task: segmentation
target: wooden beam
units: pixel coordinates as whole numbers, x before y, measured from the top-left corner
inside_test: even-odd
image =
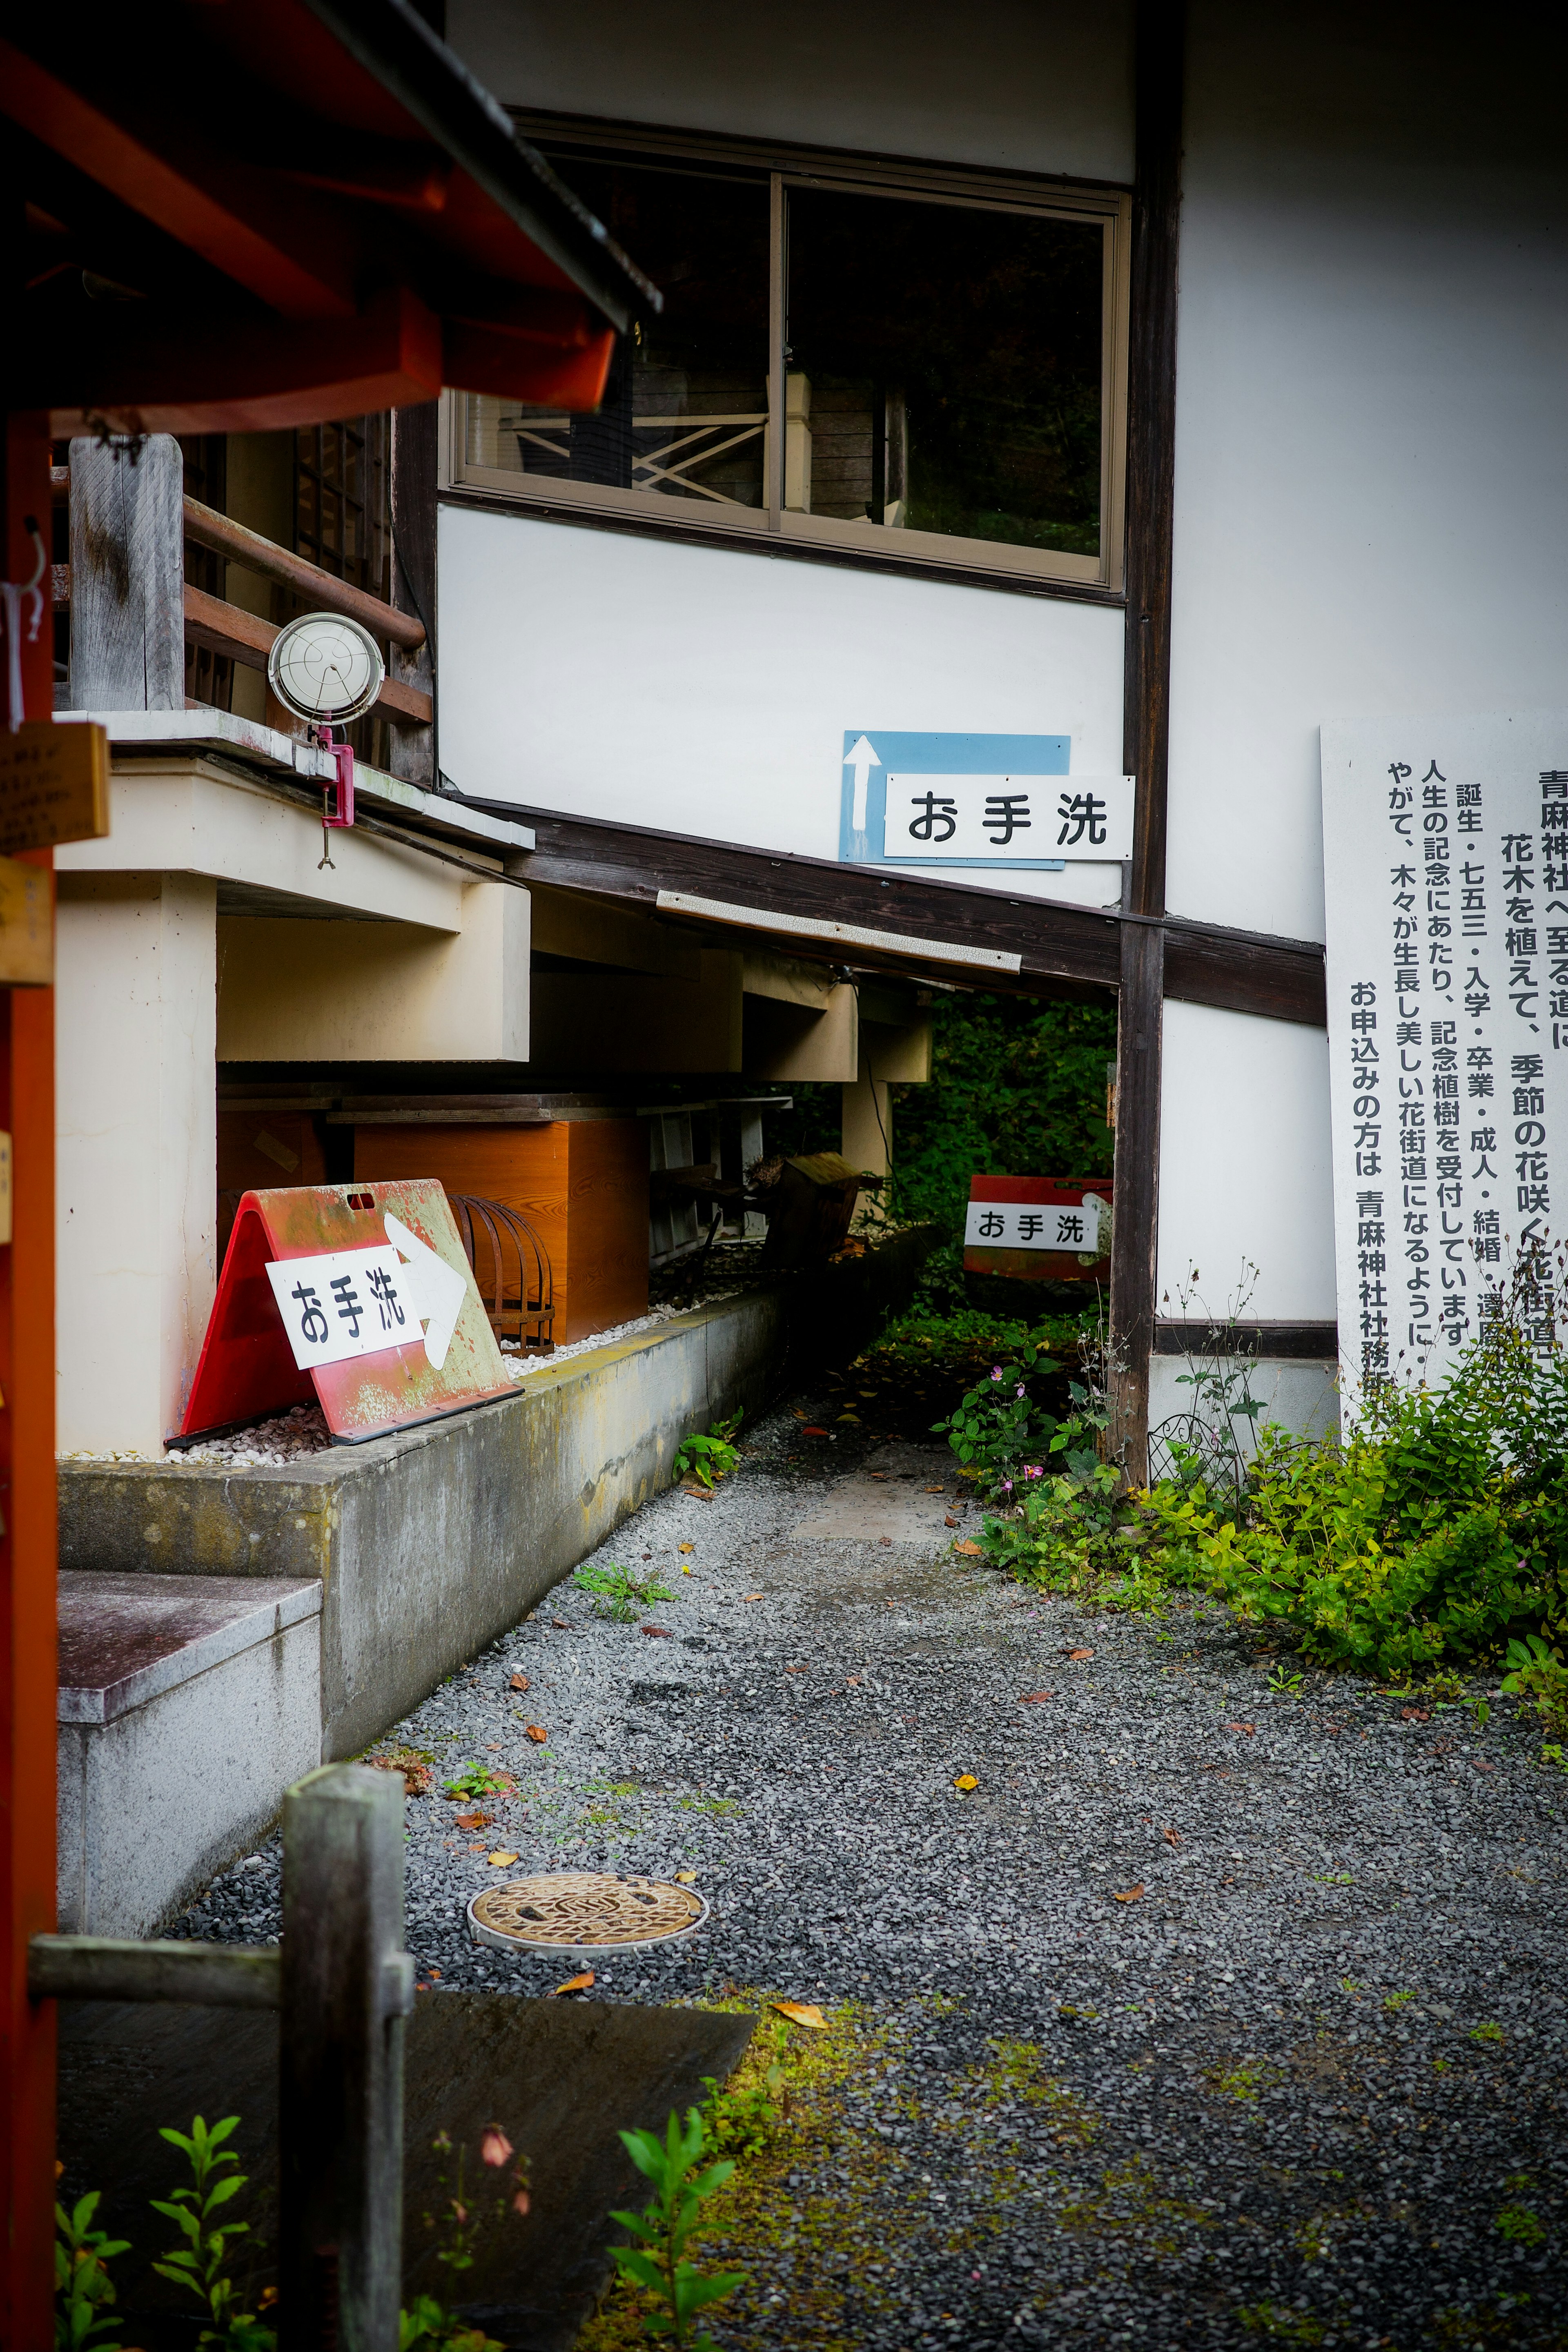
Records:
[[[531,824],[538,845],[520,866],[520,878],[657,912],[660,891],[756,909],[760,929],[773,930],[781,917],[852,924],[870,930],[1018,955],[1018,971],[976,974],[974,984],[1006,992],[1105,997],[1123,984],[1121,933],[1152,928],[1164,936],[1164,991],[1185,1000],[1322,1028],[1326,1021],[1322,950],[1314,943],[1275,939],[1168,919],[1144,919],[973,886],[884,876],[879,866],[791,855],[482,800],[476,804]],[[924,968],[914,951],[858,948],[852,960],[952,981],[961,976],[952,963],[935,957]],[[819,957],[826,950],[803,935],[789,952]]]
[[[57,1586],[56,1582],[54,990],[46,987],[0,989],[0,1129],[11,1138],[13,1212],[10,1244],[0,1246],[0,2343],[21,2347],[51,2343],[57,2010],[28,1996],[27,1943],[56,1926]],[[48,450],[46,418],[12,412],[4,418],[4,464],[0,467],[0,558],[11,581],[30,578],[36,559],[29,523],[48,527]],[[16,646],[26,718],[47,723],[52,704],[50,632]],[[48,869],[50,851],[23,853],[26,863]]]
[[[394,639],[391,664],[394,679],[429,697],[434,710],[437,689],[434,639],[437,603],[437,528],[439,461],[438,404],[431,402],[395,410],[392,415],[390,500],[393,547],[392,601],[418,634],[417,640]],[[428,789],[438,782],[437,727],[401,730],[393,740],[390,759],[394,774]]]
[[[289,588],[320,607],[357,620],[374,635],[412,652],[425,644],[425,627],[409,608],[398,609],[188,496],[184,499],[184,536]]]
[[[310,325],[207,318],[151,303],[92,306],[100,313],[70,332],[62,329],[15,356],[16,396],[48,412],[55,437],[98,431],[103,422],[116,431],[188,433],[269,431],[437,398],[444,380],[441,322],[411,291],[402,287],[375,299],[359,317]]]
[[[247,667],[265,671],[272,646],[281,632],[278,626],[251,613],[199,591],[186,583],[183,592],[184,636]],[[430,726],[434,708],[429,697],[388,677],[384,681],[373,708],[384,713],[397,726]],[[100,702],[82,702],[81,708],[104,709],[120,706]]]
[[[1135,14],[1135,166],[1130,310],[1127,499],[1127,610],[1124,667],[1124,767],[1137,777],[1132,862],[1127,886],[1127,913],[1152,919],[1164,915],[1174,455],[1177,280],[1185,16],[1181,0],[1137,0]],[[1110,1445],[1131,1484],[1147,1483],[1149,1360],[1154,1324],[1163,1013],[1167,932],[1146,920],[1122,925],[1110,1313]],[[1203,957],[1184,928],[1186,988],[1203,986]]]
[[[86,1936],[37,1935],[31,1938],[28,1958],[28,1988],[34,2000],[68,1999],[171,2002],[276,2010],[281,2003],[279,1947],[212,1944],[196,1941],[137,1941]]]
[[[0,109],[56,153],[287,320],[352,319],[356,309],[353,282],[358,257],[351,224],[331,203],[289,188],[273,174],[245,163],[233,148],[215,145],[174,105],[145,112],[131,99],[137,77],[114,78],[112,58],[104,58],[102,80],[90,93],[71,84],[9,42],[0,41]]]
[[[180,520],[183,473],[180,447],[166,436],[149,438],[133,467],[125,453],[83,436],[73,442],[70,511],[70,706],[92,710],[183,709],[185,702],[184,637],[179,605],[184,567]]]

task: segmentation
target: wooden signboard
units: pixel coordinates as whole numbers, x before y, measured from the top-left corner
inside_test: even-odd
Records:
[[[0,856],[0,985],[52,985],[54,973],[54,943],[52,877],[47,868]],[[0,729],[0,743],[5,739]]]
[[[1037,1280],[1091,1280],[1109,1283],[1111,1178],[1057,1178],[973,1176],[963,1258],[965,1271]]]
[[[34,720],[9,733],[0,727],[0,855],[102,836],[109,834],[109,751],[106,730],[95,722]]]
[[[178,1445],[316,1399],[337,1443],[358,1443],[515,1392],[477,1290],[444,1189],[435,1180],[247,1192],[239,1203]]]

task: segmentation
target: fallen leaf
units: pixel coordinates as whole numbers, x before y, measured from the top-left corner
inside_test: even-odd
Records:
[[[963,1792],[973,1791],[979,1784],[976,1776],[965,1772],[955,1779],[953,1784],[954,1788]]]
[[[542,1744],[549,1738],[545,1727],[531,1724],[525,1727],[526,1736],[536,1744]]]
[[[879,1538],[879,1546],[886,1548],[891,1548],[892,1538],[887,1536],[883,1536]]]
[[[860,1677],[854,1675],[850,1675],[846,1678],[846,1687],[858,1687]]]
[[[982,1556],[982,1546],[970,1539],[965,1538],[955,1542],[952,1548],[954,1552],[969,1556]]]
[[[797,2025],[821,2031],[828,2030],[827,2022],[817,2005],[786,2000],[776,2000],[771,2004],[775,2011]]]
[[[884,1472],[872,1472],[868,1474],[869,1477],[875,1480],[886,1482],[890,1475]]]
[[[510,1688],[515,1691],[526,1692],[530,1685],[529,1677],[519,1673],[514,1673],[510,1678]]]
[[[957,1517],[950,1513],[944,1516],[944,1525],[948,1528],[957,1528],[960,1523]]]
[[[1054,1692],[1047,1688],[1021,1696],[1019,1704],[1037,1704],[1047,1702],[1054,1696]]]
[[[458,1814],[454,1817],[456,1826],[466,1831],[474,1831],[491,1824],[495,1817],[480,1810],[471,1812]]]
[[[500,1742],[485,1742],[487,1752],[499,1752],[503,1745]]]
[[[483,1853],[486,1850],[482,1842],[468,1844],[466,1850],[474,1854]]]
[[[825,1427],[817,1425],[805,1425],[802,1430],[802,1435],[819,1437],[825,1437],[829,1433]]]
[[[1167,1825],[1162,1831],[1162,1834],[1165,1841],[1174,1848],[1182,1843],[1179,1833],[1174,1831],[1173,1827]]]
[[[644,1624],[640,1629],[646,1636],[656,1638],[672,1638],[671,1630],[654,1624]]]
[[[1079,1661],[1088,1661],[1092,1659],[1095,1654],[1092,1649],[1080,1647],[1064,1647],[1062,1654],[1070,1660]]]
[[[923,1491],[928,1494],[942,1494],[946,1490],[941,1486],[931,1486],[926,1487]]]
[[[570,1621],[562,1620],[558,1617],[552,1617],[552,1627],[556,1630],[572,1630]]]
[[[683,1480],[679,1491],[695,1498],[706,1500],[712,1500],[712,1490],[695,1480]]]
[[[765,1597],[763,1592],[757,1591],[742,1596],[742,1601],[747,1602],[753,1602],[762,1601]]]
[[[573,1977],[555,1988],[550,1997],[589,1989],[595,1984],[595,1973],[592,1970],[586,1970]]]
[[[499,1851],[490,1853],[487,1858],[490,1867],[507,1867],[516,1864],[521,1857],[514,1852]]]
[[[675,1874],[676,1882],[681,1884],[696,1884],[698,1874],[693,1871],[682,1871]]]
[[[679,1544],[678,1548],[679,1551],[684,1554],[692,1552],[695,1548],[694,1543],[690,1541],[686,1541]]]
[[[1142,1882],[1124,1892],[1116,1892],[1113,1898],[1120,1903],[1129,1903],[1142,1898],[1145,1888]]]
[[[1430,1721],[1430,1712],[1427,1708],[1405,1707],[1401,1709],[1401,1719],[1406,1721]]]
[[[1478,1759],[1471,1759],[1475,1769],[1479,1771],[1489,1772],[1494,1771],[1496,1768],[1491,1763]]]

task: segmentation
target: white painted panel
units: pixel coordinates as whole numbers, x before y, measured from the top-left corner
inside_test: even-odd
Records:
[[[1231,1423],[1245,1454],[1254,1452],[1251,1432],[1271,1422],[1300,1435],[1321,1436],[1340,1426],[1339,1367],[1333,1362],[1270,1359],[1254,1360],[1225,1359],[1225,1369],[1246,1372],[1248,1393],[1263,1406],[1256,1423],[1243,1415]],[[1151,1359],[1149,1408],[1150,1430],[1156,1432],[1171,1418],[1191,1412],[1194,1389],[1188,1383],[1194,1375],[1211,1371],[1214,1360],[1157,1355]]]
[[[1164,1010],[1157,1299],[1162,1318],[1182,1315],[1181,1294],[1195,1267],[1199,1302],[1187,1312],[1223,1318],[1247,1283],[1246,1263],[1258,1269],[1241,1315],[1264,1321],[1332,1319],[1336,1311],[1327,1038],[1320,1030],[1170,1001]]]
[[[1101,776],[1121,771],[1123,616],[1117,611],[647,539],[460,507],[443,507],[439,525],[443,770],[467,793],[701,836],[834,859],[838,852],[845,728],[1068,734],[1072,772]],[[963,879],[985,887],[1099,906],[1119,899],[1119,868],[1083,864],[1058,874],[973,868]]]
[[[988,0],[981,18],[938,0],[794,0],[787,8],[739,7],[727,0],[448,0],[447,37],[484,84],[504,102],[570,113],[1079,176],[1131,179],[1131,0],[1104,0],[1089,10],[1070,0]]]
[[[1560,68],[1544,51],[1555,13],[1324,5],[1324,0],[1192,0],[1182,238],[1168,901],[1179,913],[1300,936],[1323,937],[1317,730],[1322,718],[1560,704],[1568,591],[1568,212]]]

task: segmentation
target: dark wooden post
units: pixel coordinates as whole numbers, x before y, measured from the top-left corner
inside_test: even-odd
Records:
[[[309,1774],[285,1801],[279,2128],[281,2163],[279,2315],[287,2352],[396,2352],[400,2305],[404,2023],[413,2001],[413,1964],[403,1948],[404,1792],[396,1775],[336,1763]]]
[[[1124,911],[1148,919],[1121,924],[1114,1215],[1110,1294],[1112,1451],[1131,1484],[1147,1480],[1149,1365],[1155,1318],[1164,938],[1158,920],[1164,912],[1178,261],[1184,34],[1181,0],[1139,0],[1136,11],[1136,145],[1132,232],[1128,415],[1126,639],[1124,678],[1124,764],[1137,778],[1133,855]]]
[[[391,424],[392,602],[396,610],[416,614],[426,629],[426,643],[412,653],[393,645],[389,667],[393,679],[432,696],[436,695],[436,610],[438,436],[438,404],[431,402],[393,411]],[[437,784],[437,729],[432,725],[393,728],[389,762],[394,775],[433,790]]]
[[[70,708],[89,710],[184,709],[184,667],[183,457],[176,439],[157,434],[136,445],[78,438],[70,446]]]

